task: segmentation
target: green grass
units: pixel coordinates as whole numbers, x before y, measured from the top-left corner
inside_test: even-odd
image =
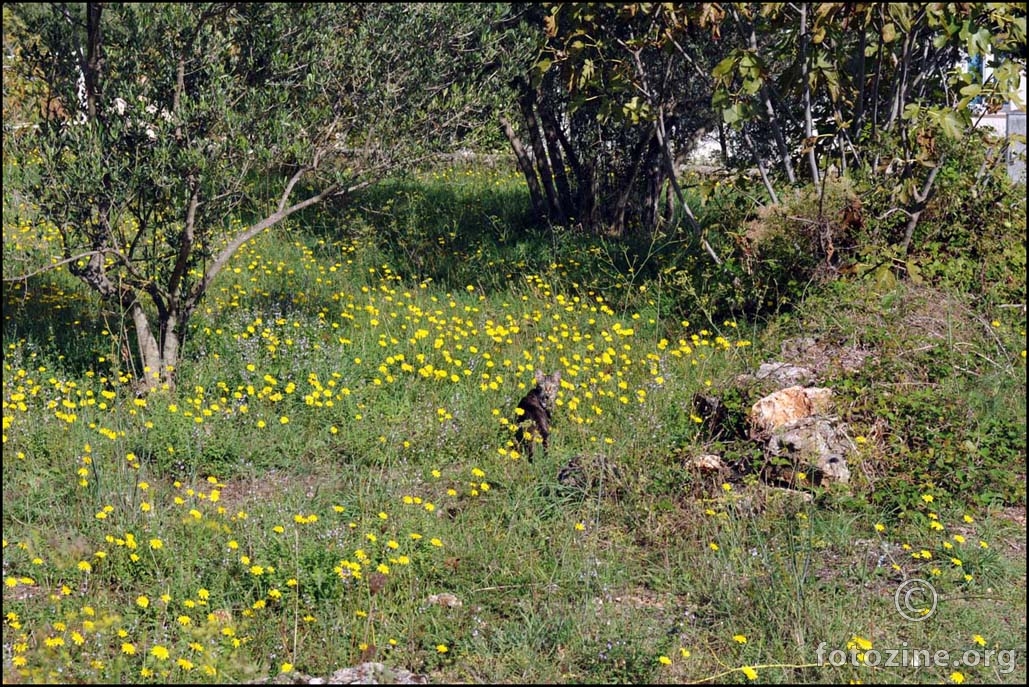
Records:
[[[969,374],[908,353],[919,348],[919,292],[874,295],[858,283],[811,301],[763,333],[744,322],[712,322],[669,305],[660,283],[617,274],[603,246],[521,229],[525,207],[510,176],[460,173],[382,188],[362,202],[333,220],[328,212],[270,232],[244,247],[214,286],[188,337],[177,390],[136,399],[119,344],[120,325],[58,273],[35,279],[27,293],[4,287],[4,682],[235,682],[292,669],[318,676],[372,658],[447,682],[747,682],[750,669],[766,682],[1025,681],[1025,493],[1009,487],[987,501],[944,482],[940,473],[968,440],[995,453],[1024,476],[1024,325],[1024,317],[987,313],[985,330],[954,307],[950,338],[932,351]],[[711,448],[691,411],[695,392],[719,390],[775,353],[781,339],[810,331],[877,351],[877,367],[830,377],[845,416],[863,438],[851,488],[815,492],[811,501],[746,480],[722,483],[684,469],[682,458]],[[508,421],[538,368],[564,371],[550,449],[531,463],[516,454]],[[819,649],[862,652],[905,648],[1018,650],[1016,665],[944,666],[818,665]],[[930,579],[940,594],[937,612],[922,622],[905,621],[895,608],[894,592],[908,578]],[[888,383],[906,380],[963,402],[961,417],[926,420],[929,401],[914,395],[892,403]],[[574,456],[586,456],[591,478],[578,487],[559,484],[556,473]],[[908,409],[885,430],[876,421],[898,407]],[[918,443],[912,424],[921,417],[931,434]],[[5,225],[5,257],[17,238]]]

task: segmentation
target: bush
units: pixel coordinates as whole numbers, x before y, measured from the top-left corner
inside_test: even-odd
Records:
[[[695,311],[698,306],[715,322],[730,316],[764,317],[792,307],[800,302],[812,283],[822,282],[832,276],[842,251],[852,246],[852,224],[848,219],[848,209],[861,206],[855,191],[848,179],[827,178],[821,186],[810,185],[793,190],[780,204],[763,206],[752,212],[753,202],[746,190],[733,183],[719,185],[706,204],[701,223],[708,228],[712,244],[724,263],[718,267],[694,240],[686,242],[673,261],[672,282],[680,294],[684,311]]]

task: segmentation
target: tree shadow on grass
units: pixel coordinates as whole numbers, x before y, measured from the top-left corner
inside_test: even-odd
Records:
[[[99,358],[119,355],[118,345],[107,332],[116,331],[122,326],[117,315],[106,314],[93,294],[71,282],[65,275],[47,274],[32,277],[22,282],[3,283],[3,338],[6,355],[9,345],[24,341],[29,354],[42,355],[49,365],[56,364],[72,375],[78,375],[87,370],[110,372],[110,366],[99,362]]]
[[[301,221],[306,230],[328,239],[340,239],[340,227],[357,228],[370,240],[392,270],[406,279],[432,281],[444,289],[456,290],[473,284],[486,292],[506,289],[514,273],[534,270],[554,260],[556,231],[542,223],[535,217],[526,191],[510,183],[495,188],[483,183],[461,183],[403,178],[386,180],[341,202],[326,204],[307,213]]]

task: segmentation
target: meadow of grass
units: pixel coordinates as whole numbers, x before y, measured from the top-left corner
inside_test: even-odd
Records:
[[[844,388],[860,444],[854,489],[819,490],[811,501],[746,480],[712,479],[686,469],[684,458],[710,448],[691,398],[755,367],[779,346],[749,323],[695,316],[668,305],[659,285],[616,270],[601,244],[577,246],[545,231],[519,231],[527,209],[516,179],[504,171],[452,170],[380,187],[358,206],[323,212],[271,231],[246,245],[218,280],[193,323],[175,391],[159,390],[138,399],[122,348],[126,326],[58,272],[42,275],[24,288],[4,284],[3,454],[4,682],[234,682],[294,671],[320,676],[367,659],[429,675],[432,681],[513,682],[1025,682],[1024,400],[1022,411],[1021,502],[979,502],[920,474],[904,474],[912,496],[904,503],[871,497],[869,470],[902,469],[886,459],[896,447],[875,431],[879,408],[857,377]],[[531,386],[535,369],[563,371],[549,451],[526,461],[513,441],[514,407]],[[993,392],[1024,392],[1024,315],[993,322]],[[929,618],[905,621],[896,608],[895,591],[907,579],[929,579],[940,595]],[[974,665],[887,665],[887,651],[908,648],[991,658]],[[48,238],[40,226],[10,226],[4,217],[5,259]],[[558,483],[557,474],[576,455],[593,471],[577,486]],[[841,309],[811,306],[843,336]]]

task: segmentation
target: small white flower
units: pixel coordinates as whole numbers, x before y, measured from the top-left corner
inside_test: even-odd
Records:
[[[124,115],[127,108],[127,102],[119,97],[114,99],[114,105],[116,110],[119,115]]]

